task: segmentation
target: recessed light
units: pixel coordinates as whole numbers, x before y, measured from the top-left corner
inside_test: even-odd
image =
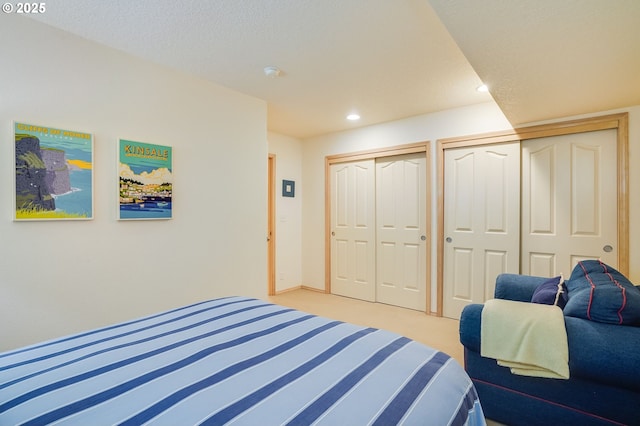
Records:
[[[489,90],[488,86],[485,84],[483,84],[479,86],[475,89],[479,92],[488,92]]]
[[[361,118],[360,115],[353,113],[346,116],[347,120],[354,121],[359,120]]]

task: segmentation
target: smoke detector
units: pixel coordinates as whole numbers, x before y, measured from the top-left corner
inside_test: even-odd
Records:
[[[266,76],[271,78],[275,78],[279,77],[282,73],[282,71],[278,68],[274,66],[269,66],[264,68],[264,72]]]

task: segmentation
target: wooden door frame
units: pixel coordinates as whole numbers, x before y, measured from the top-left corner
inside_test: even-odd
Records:
[[[427,168],[426,179],[426,224],[428,237],[426,241],[426,299],[426,304],[427,312],[430,312],[431,294],[431,231],[431,180],[432,164],[429,162],[431,142],[429,141],[415,143],[388,147],[342,154],[330,155],[325,157],[325,286],[324,293],[331,293],[331,190],[330,165],[356,161],[389,157],[406,154],[419,153],[424,153],[426,157],[426,164]]]
[[[621,113],[596,117],[518,128],[509,131],[442,139],[436,140],[437,196],[437,293],[437,316],[442,316],[443,305],[444,253],[444,151],[449,149],[527,140],[528,139],[557,136],[603,130],[615,129],[617,133],[617,178],[618,222],[618,269],[623,275],[628,275],[629,267],[629,194],[628,185],[629,181],[628,138],[628,113]]]
[[[276,273],[275,268],[276,255],[275,244],[276,240],[275,225],[275,218],[276,202],[275,193],[276,171],[276,156],[273,154],[268,154],[268,233],[267,237],[268,253],[268,295],[273,297],[276,293]]]

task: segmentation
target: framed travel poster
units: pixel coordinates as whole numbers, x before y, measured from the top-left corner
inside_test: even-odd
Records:
[[[86,220],[93,219],[93,137],[89,133],[15,122],[14,127],[15,153],[15,220]]]
[[[119,220],[127,220],[172,219],[172,147],[119,139]]]

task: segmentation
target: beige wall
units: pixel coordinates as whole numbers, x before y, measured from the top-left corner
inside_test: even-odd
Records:
[[[0,344],[0,350],[201,300],[226,295],[266,296],[266,176],[267,160],[266,106],[264,102],[132,57],[57,30],[18,15],[4,15],[0,27],[0,141]],[[94,219],[90,221],[12,222],[14,189],[13,120],[94,133]],[[117,221],[117,138],[123,138],[173,146],[174,188],[174,218],[168,221]]]
[[[276,292],[299,287],[302,281],[302,254],[301,250],[302,240],[302,200],[304,195],[302,177],[302,145],[300,140],[272,132],[268,132],[269,153],[274,154],[276,158],[276,176],[275,187],[276,207],[275,218],[276,250]],[[295,197],[282,197],[282,179],[295,181]]]

